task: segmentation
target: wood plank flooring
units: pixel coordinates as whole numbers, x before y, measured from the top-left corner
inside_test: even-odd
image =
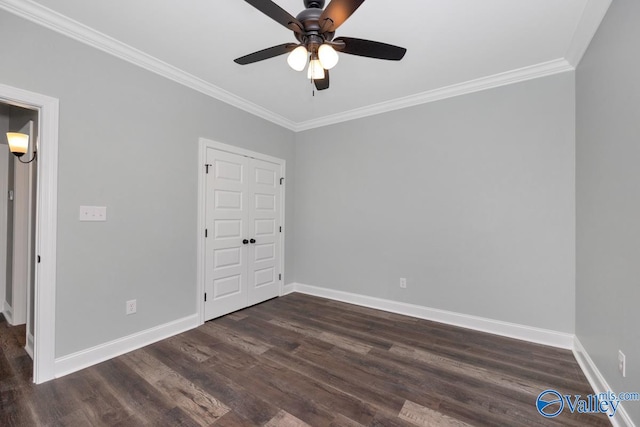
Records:
[[[70,375],[38,386],[31,383],[31,360],[24,350],[24,327],[9,327],[0,314],[0,426],[268,426],[272,427],[331,426],[610,426],[606,415],[574,415],[565,410],[558,418],[546,419],[537,413],[534,402],[541,391],[554,388],[565,394],[588,394],[593,393],[571,352],[300,294],[290,294],[209,322],[193,330]]]

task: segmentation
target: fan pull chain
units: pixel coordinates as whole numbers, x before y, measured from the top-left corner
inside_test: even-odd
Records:
[[[310,80],[312,87],[312,97],[315,97],[315,86],[314,79],[310,79]]]

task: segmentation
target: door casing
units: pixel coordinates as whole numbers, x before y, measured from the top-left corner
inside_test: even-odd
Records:
[[[40,262],[36,261],[34,301],[34,354],[33,381],[38,384],[55,378],[55,319],[57,222],[58,150],[59,101],[55,98],[2,84],[0,84],[0,102],[38,111],[39,115],[39,141],[38,152],[36,234],[36,257]]]

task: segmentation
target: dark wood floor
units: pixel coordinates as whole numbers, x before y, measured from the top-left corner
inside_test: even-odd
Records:
[[[206,323],[201,327],[62,378],[36,386],[31,383],[31,362],[24,350],[24,327],[9,327],[0,314],[0,426],[62,425],[77,426],[203,425],[226,426],[454,426],[475,425],[512,426],[560,425],[567,426],[609,426],[606,416],[574,415],[566,411],[554,419],[545,419],[535,410],[535,399],[541,391],[551,388],[567,394],[588,394],[592,391],[570,352],[309,296],[291,294]]]

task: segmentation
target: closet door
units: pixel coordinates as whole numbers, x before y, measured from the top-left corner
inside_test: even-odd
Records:
[[[209,169],[206,175],[205,206],[206,235],[205,240],[205,289],[204,318],[208,320],[278,296],[280,291],[281,217],[280,206],[281,202],[280,165],[207,147],[206,161]]]
[[[205,246],[206,257],[205,270],[205,319],[211,319],[247,307],[247,251],[249,237],[246,233],[248,228],[249,206],[248,158],[238,155],[207,148],[207,161],[209,165],[209,172],[206,176],[206,222],[207,234]]]
[[[248,305],[252,305],[275,297],[279,295],[279,273],[280,265],[279,261],[280,247],[280,166],[272,163],[255,159],[251,159],[249,163],[250,185],[250,198],[249,207],[250,211],[249,228],[250,244],[248,250]]]

